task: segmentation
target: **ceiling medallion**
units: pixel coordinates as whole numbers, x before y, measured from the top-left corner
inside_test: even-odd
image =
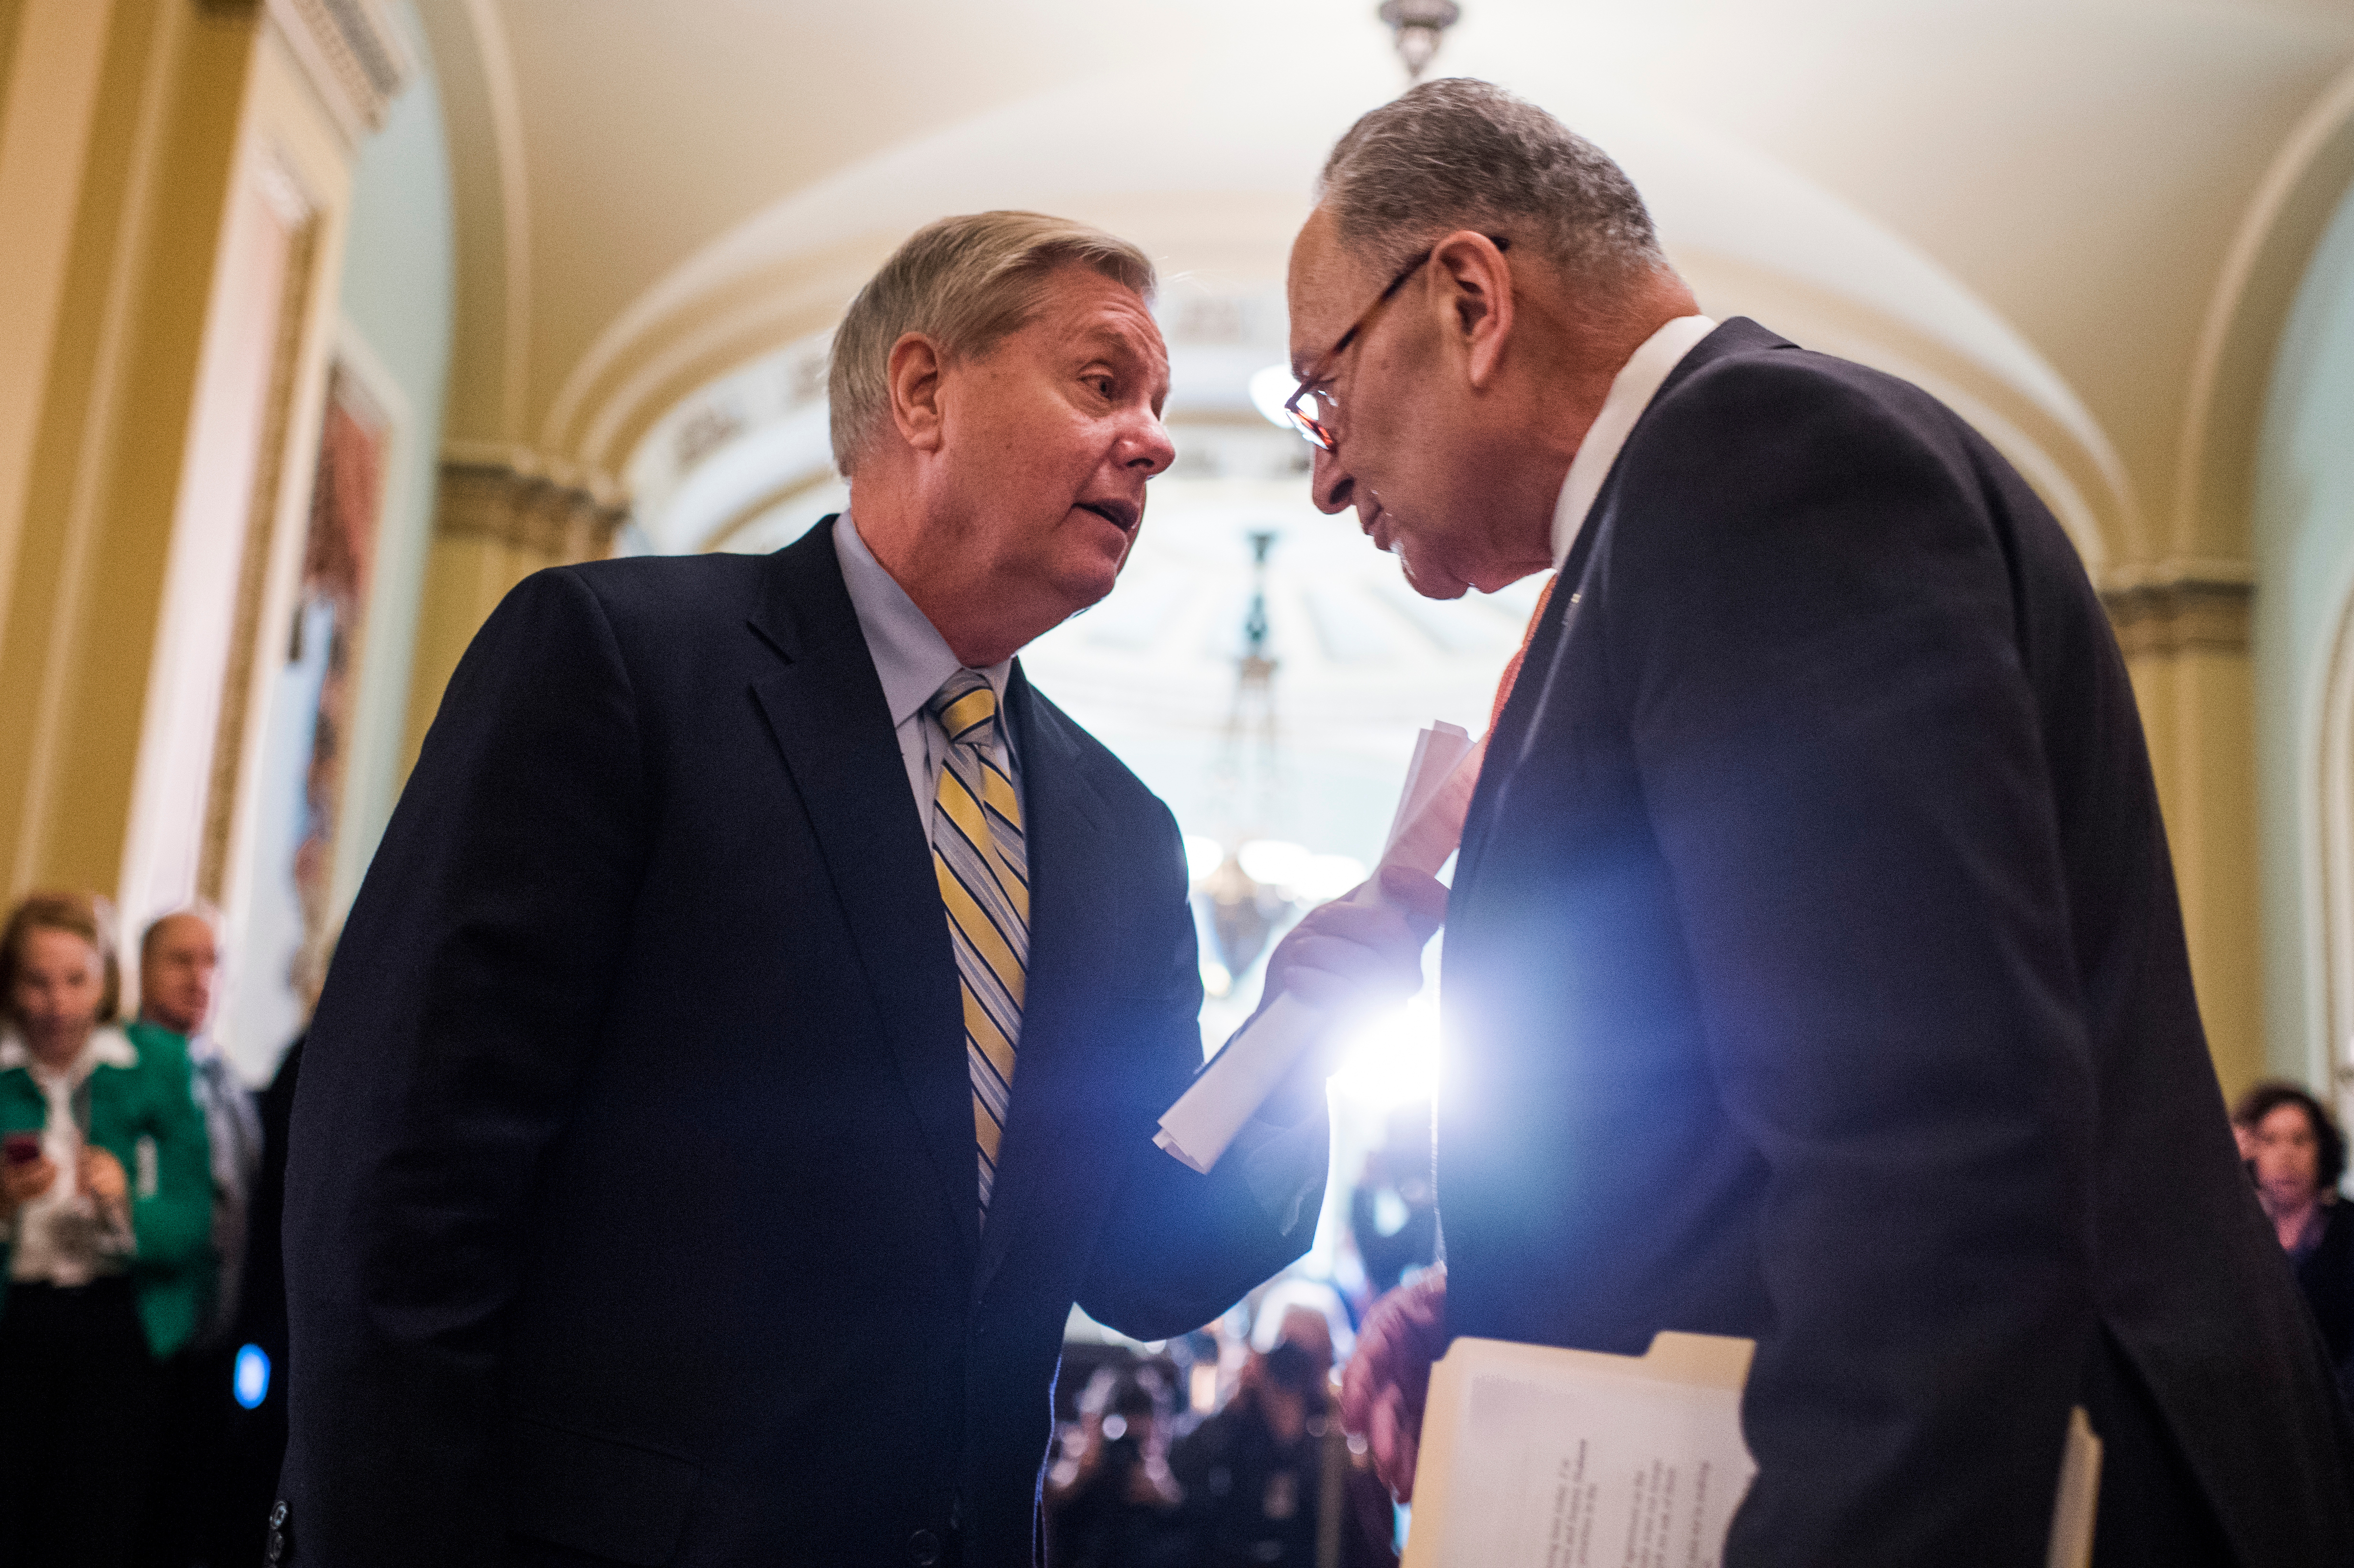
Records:
[[[1377,12],[1380,20],[1394,29],[1396,48],[1408,71],[1410,81],[1417,81],[1437,51],[1443,32],[1460,19],[1461,6],[1455,0],[1385,0]]]

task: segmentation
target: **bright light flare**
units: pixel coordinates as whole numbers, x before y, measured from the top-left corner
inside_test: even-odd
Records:
[[[1209,877],[1225,860],[1225,849],[1218,840],[1201,834],[1185,834],[1183,840],[1183,848],[1190,882],[1197,885]]]
[[[1426,994],[1409,998],[1403,1005],[1387,1010],[1363,1026],[1349,1046],[1331,1082],[1337,1094],[1380,1110],[1437,1096],[1439,1073],[1439,1029],[1436,1001]]]
[[[1302,845],[1281,840],[1257,839],[1243,842],[1236,853],[1242,870],[1256,882],[1314,905],[1345,894],[1367,878],[1365,864],[1348,855],[1318,853]]]
[[[1236,853],[1242,870],[1256,882],[1268,886],[1286,887],[1296,885],[1296,878],[1306,871],[1314,855],[1303,845],[1285,841],[1256,838],[1241,844]]]
[[[1348,893],[1366,879],[1369,871],[1363,863],[1350,856],[1335,854],[1316,854],[1310,856],[1293,885],[1299,896],[1312,903],[1320,903]]]
[[[1271,423],[1298,434],[1299,430],[1283,409],[1299,385],[1287,364],[1269,365],[1252,375],[1247,385],[1248,395],[1255,408]]]
[[[243,1409],[251,1410],[260,1406],[267,1396],[271,1374],[271,1365],[268,1355],[259,1345],[249,1343],[240,1348],[234,1361],[233,1376],[233,1392],[237,1402]]]

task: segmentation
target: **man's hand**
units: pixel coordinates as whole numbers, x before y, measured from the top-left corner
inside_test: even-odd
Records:
[[[1357,902],[1362,889],[1313,909],[1283,938],[1268,959],[1265,991],[1269,999],[1287,991],[1311,1005],[1334,1009],[1399,1000],[1416,993],[1422,982],[1422,951],[1445,918],[1448,889],[1442,883],[1415,872],[1393,866],[1377,874],[1381,901]]]
[[[10,1165],[0,1171],[0,1218],[12,1219],[24,1203],[47,1192],[55,1181],[58,1170],[54,1161],[45,1156],[28,1162]]]
[[[122,1204],[128,1198],[128,1182],[122,1165],[111,1153],[102,1148],[90,1147],[82,1150],[78,1177],[80,1187],[104,1204],[111,1206]]]
[[[1386,1293],[1371,1308],[1344,1377],[1341,1410],[1347,1431],[1368,1438],[1377,1474],[1400,1502],[1411,1501],[1418,1445],[1432,1365],[1445,1351],[1447,1338],[1445,1324],[1446,1275],[1442,1265],[1412,1284]]]

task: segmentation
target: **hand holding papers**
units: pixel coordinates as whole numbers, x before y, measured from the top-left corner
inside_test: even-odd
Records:
[[[1214,1166],[1236,1134],[1294,1071],[1334,1022],[1329,1011],[1288,991],[1277,997],[1210,1061],[1162,1118],[1154,1142],[1193,1170],[1206,1172]],[[1478,773],[1480,749],[1458,726],[1439,723],[1421,732],[1382,862],[1382,869],[1400,868],[1433,876],[1457,846]],[[1351,895],[1352,901],[1369,904],[1382,900],[1379,873]]]
[[[1456,1340],[1432,1371],[1422,1431],[1415,1517],[1401,1568],[1713,1568],[1722,1561],[1729,1527],[1757,1468],[1743,1437],[1739,1413],[1755,1342],[1748,1340],[1661,1331],[1642,1358],[1467,1338]],[[2101,1447],[2080,1407],[2071,1414],[2056,1493],[2047,1568],[2089,1568]]]

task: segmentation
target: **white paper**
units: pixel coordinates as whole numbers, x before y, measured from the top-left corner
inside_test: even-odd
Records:
[[[1740,1391],[1581,1372],[1547,1380],[1522,1372],[1474,1374],[1465,1380],[1448,1510],[1440,1531],[1436,1563],[1500,1568],[1713,1568],[1720,1561],[1730,1521],[1755,1470],[1739,1430]]]
[[[1402,834],[1474,746],[1468,730],[1442,720],[1419,731],[1399,801],[1384,842],[1384,862]]]
[[[1324,1012],[1285,993],[1266,1007],[1210,1061],[1161,1120],[1154,1143],[1193,1170],[1205,1173],[1214,1166],[1241,1129],[1311,1049],[1332,1022]],[[1441,722],[1420,734],[1382,863],[1435,875],[1458,845],[1483,751],[1460,727]],[[1377,874],[1350,896],[1359,904],[1381,902]]]
[[[1734,1515],[1757,1471],[1739,1425],[1753,1340],[1662,1331],[1642,1358],[1469,1338],[1457,1339],[1432,1371],[1417,1455],[1414,1520],[1401,1568],[1718,1568]],[[2071,1411],[2047,1554],[2048,1568],[2090,1568],[2102,1447],[2081,1407]]]

